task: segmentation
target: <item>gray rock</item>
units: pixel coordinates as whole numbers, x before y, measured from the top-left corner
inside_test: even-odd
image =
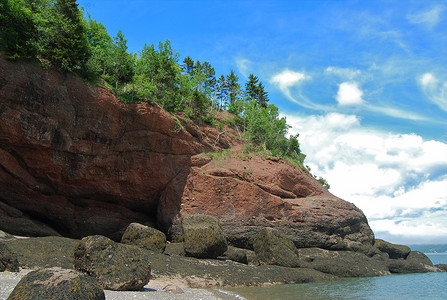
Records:
[[[23,268],[39,268],[60,267],[66,269],[73,269],[73,250],[75,246],[80,241],[72,239],[60,237],[34,237],[36,238],[14,239],[3,242],[10,250],[16,254],[19,262],[19,266]]]
[[[0,242],[0,272],[6,271],[17,272],[19,271],[19,264],[16,256],[4,243]]]
[[[14,236],[10,234],[0,230],[0,241],[5,241],[15,239],[17,238],[15,237]]]
[[[184,248],[187,256],[199,258],[216,258],[224,253],[227,249],[227,242],[224,234],[216,218],[206,215],[189,215],[182,218],[182,226],[184,241]]]
[[[293,242],[282,233],[270,228],[265,228],[253,238],[253,248],[261,264],[285,266],[286,267],[299,267],[299,260],[297,254],[297,250]]]
[[[359,277],[378,276],[389,275],[390,273],[387,268],[384,260],[371,258],[362,253],[349,251],[333,251],[316,248],[304,248],[298,249],[298,253],[301,267],[311,268],[319,271],[341,277]]]
[[[391,259],[406,258],[409,254],[411,250],[409,247],[402,245],[398,245],[390,243],[380,239],[376,239],[375,242],[375,247],[382,252],[387,253]]]
[[[154,228],[150,227],[137,223],[131,223],[127,228],[122,236],[121,243],[135,245],[148,250],[155,251],[161,253],[165,250],[166,246],[166,235],[162,232]]]
[[[417,273],[436,272],[441,271],[437,267],[433,266],[433,264],[429,258],[424,254],[420,252],[416,251],[411,251],[406,259],[388,259],[388,267],[391,273]]]
[[[47,299],[85,299],[98,300],[105,299],[104,291],[95,279],[85,274],[73,270],[54,267],[30,272],[21,279],[8,298],[11,300],[32,300]]]
[[[165,250],[163,253],[167,255],[173,255],[182,256],[186,256],[186,254],[184,249],[183,242],[178,242],[180,243],[167,243],[166,246]]]
[[[116,243],[104,236],[90,236],[82,239],[75,248],[74,257],[74,262],[75,268],[88,274],[96,278],[103,288],[111,290],[141,290],[149,281],[151,277],[151,269],[149,256],[150,252],[135,246]]]
[[[435,267],[436,267],[442,271],[445,272],[447,272],[447,264],[436,264]]]
[[[167,284],[169,285],[166,285],[163,289],[164,292],[169,293],[180,294],[185,292],[181,289],[181,288],[177,286],[172,284]]]
[[[228,246],[228,248],[226,252],[220,257],[218,258],[221,258],[237,262],[245,264],[248,264],[247,254],[248,253],[246,252],[251,250],[242,249],[231,246]]]

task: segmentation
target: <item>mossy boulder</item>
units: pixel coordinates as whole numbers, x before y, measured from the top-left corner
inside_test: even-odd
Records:
[[[17,272],[19,271],[19,264],[16,256],[5,244],[0,242],[0,272],[6,271]]]
[[[435,267],[431,261],[424,253],[416,251],[411,251],[405,259],[388,259],[388,267],[391,273],[419,273],[434,272],[441,271],[436,267]]]
[[[285,266],[286,267],[299,267],[299,261],[296,248],[293,242],[283,233],[271,228],[265,228],[253,238],[253,247],[258,259],[261,264]]]
[[[400,245],[393,244],[380,239],[376,239],[375,241],[375,245],[374,246],[380,251],[388,254],[390,259],[396,259],[401,258],[405,259],[409,254],[411,250],[408,246]]]
[[[89,236],[82,239],[75,248],[74,255],[74,264],[76,269],[87,273],[96,278],[104,289],[115,290],[141,290],[149,281],[151,277],[150,252],[133,245],[126,245],[115,242],[106,237],[97,235],[98,236]]]
[[[105,299],[105,295],[103,289],[94,278],[71,269],[63,269],[58,267],[54,267],[30,272],[21,279],[7,299],[15,300],[62,299],[85,299],[98,300]]]
[[[122,236],[121,243],[126,244],[135,245],[145,249],[161,253],[165,250],[166,246],[166,235],[162,232],[154,228],[137,223],[131,223],[127,228]]]
[[[252,252],[254,251],[234,247],[232,246],[228,246],[227,250],[220,258],[237,262],[245,264],[248,264],[247,252],[251,251]]]
[[[310,268],[317,270],[321,272],[341,277],[364,277],[389,275],[390,273],[387,268],[385,261],[382,259],[371,258],[362,253],[350,251],[334,251],[317,248],[303,248],[298,250],[301,267]]]
[[[227,249],[227,242],[224,233],[221,228],[221,227],[216,218],[208,215],[189,215],[182,218],[182,226],[184,241],[184,249],[187,256],[199,258],[216,258],[224,253]]]

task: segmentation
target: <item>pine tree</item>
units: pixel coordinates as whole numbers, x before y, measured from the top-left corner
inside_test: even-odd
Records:
[[[219,110],[223,109],[223,105],[226,100],[228,96],[228,87],[226,79],[224,75],[221,75],[217,81],[216,88],[216,97],[218,101],[219,105]]]
[[[53,65],[63,70],[72,71],[77,70],[82,72],[89,57],[88,45],[82,12],[78,9],[78,5],[75,0],[56,0],[52,9],[50,22],[53,29],[51,33],[49,44],[46,50],[48,58]]]
[[[126,83],[132,80],[134,72],[134,55],[127,53],[127,41],[121,31],[118,31],[117,36],[114,38],[111,63],[112,61],[112,71],[114,75],[115,83],[115,91],[118,92],[118,87],[120,82]]]
[[[88,14],[86,33],[90,48],[91,56],[88,62],[88,67],[94,74],[99,75],[106,76],[108,72],[111,72],[112,66],[112,59],[113,43],[112,39],[108,33],[106,27],[101,23],[93,19]]]
[[[250,99],[251,99],[255,100],[258,105],[265,108],[267,107],[267,102],[269,101],[268,97],[268,93],[266,92],[262,83],[263,82],[260,82],[258,77],[253,75],[254,74],[250,74],[248,78],[248,80],[245,85],[245,90],[246,96]]]
[[[234,72],[234,70],[231,70],[230,74],[226,76],[226,80],[228,92],[229,100],[228,106],[231,113],[231,109],[236,102],[240,94],[240,86],[238,83],[239,78],[238,77]]]
[[[183,60],[182,71],[192,76],[193,73],[195,68],[194,63],[194,61],[188,56]]]

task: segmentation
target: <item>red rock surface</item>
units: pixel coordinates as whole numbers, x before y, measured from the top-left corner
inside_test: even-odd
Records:
[[[200,213],[217,216],[232,242],[247,245],[250,238],[266,226],[280,229],[299,246],[316,246],[331,249],[348,249],[372,243],[374,237],[362,212],[353,205],[330,194],[309,174],[281,160],[275,161],[254,157],[235,151],[213,160],[200,153],[221,150],[228,147],[241,148],[230,129],[223,135],[213,127],[197,126],[184,120],[179,116],[177,120],[158,107],[145,104],[124,104],[105,88],[87,86],[73,75],[62,75],[54,71],[44,71],[31,64],[10,63],[0,57],[0,229],[14,234],[35,235],[61,235],[79,238],[87,235],[102,234],[118,240],[128,223],[157,224],[175,239],[182,215]],[[178,119],[183,126],[181,130]]]
[[[316,180],[309,173],[298,168],[283,160],[273,161],[255,156],[248,159],[240,152],[230,152],[222,157],[211,159],[202,154],[191,159],[196,162],[189,170],[179,175],[166,189],[162,195],[158,209],[158,221],[175,238],[180,232],[180,221],[182,216],[190,214],[208,214],[218,218],[224,230],[234,244],[244,247],[250,247],[250,239],[264,227],[273,227],[285,233],[299,247],[319,247],[329,249],[357,249],[363,244],[373,244],[374,236],[363,213],[352,204],[332,195]]]
[[[12,233],[31,235],[57,234],[54,230],[65,236],[76,237],[100,233],[119,239],[123,228],[131,222],[154,222],[159,196],[166,185],[178,174],[187,169],[192,155],[206,151],[217,151],[229,145],[227,137],[221,135],[215,147],[218,130],[185,123],[185,130],[179,130],[178,121],[158,107],[145,104],[124,104],[105,88],[87,86],[73,75],[62,75],[56,72],[45,72],[35,65],[12,63],[0,58],[0,228]]]

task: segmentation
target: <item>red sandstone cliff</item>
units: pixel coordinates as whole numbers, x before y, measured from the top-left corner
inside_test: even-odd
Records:
[[[237,140],[228,132],[220,135],[217,129],[205,126],[200,127],[182,120],[184,130],[179,130],[178,121],[158,107],[145,104],[124,104],[105,88],[87,86],[74,76],[44,71],[31,64],[10,63],[0,57],[0,229],[16,234],[31,235],[61,235],[79,238],[91,234],[101,234],[117,238],[130,222],[157,224],[175,239],[181,215],[203,213],[217,216],[233,244],[248,244],[251,236],[265,226],[277,228],[284,232],[299,246],[315,246],[331,249],[349,249],[372,243],[374,236],[363,213],[353,205],[330,194],[309,174],[283,161],[272,161],[255,157],[250,159],[233,151],[219,159],[213,160],[200,153],[220,150],[237,145]]]

